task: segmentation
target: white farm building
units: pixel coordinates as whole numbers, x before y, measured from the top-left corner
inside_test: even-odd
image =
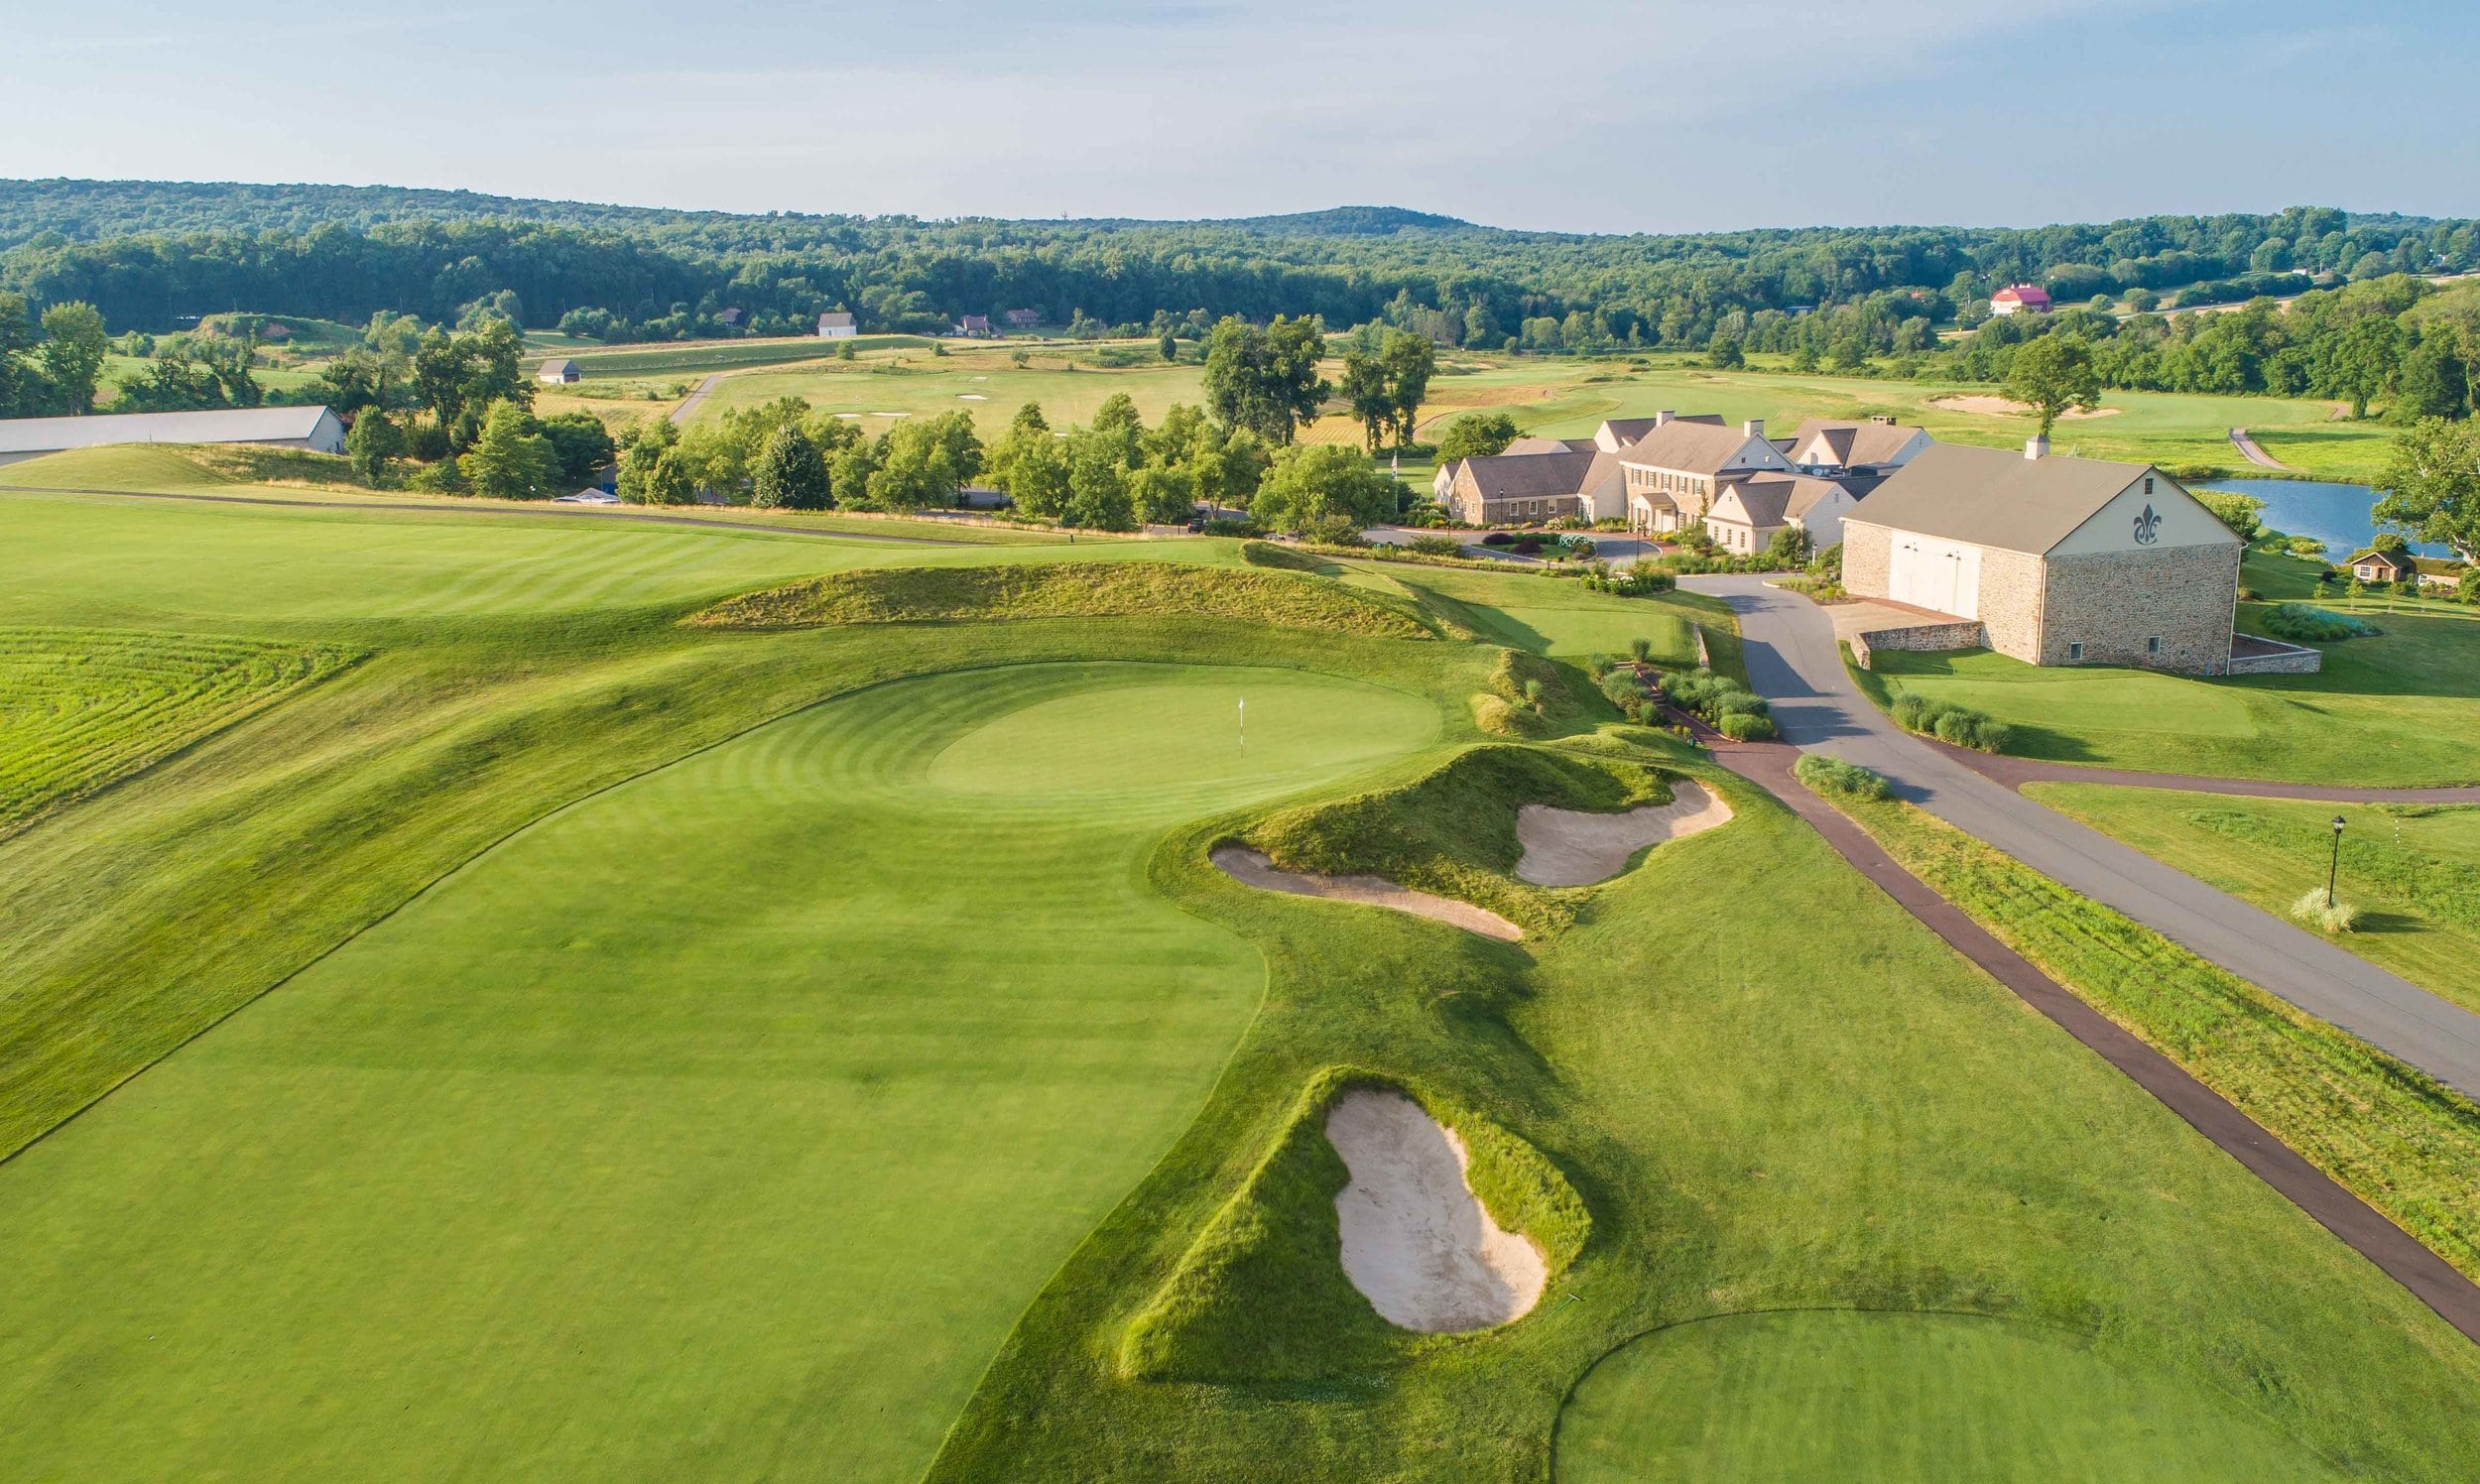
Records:
[[[345,425],[326,407],[276,407],[268,408],[0,420],[0,465],[71,449],[131,443],[252,443],[332,453],[343,452]]]

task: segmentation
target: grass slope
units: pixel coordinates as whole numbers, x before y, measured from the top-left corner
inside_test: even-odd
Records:
[[[2480,723],[2480,624],[2465,619],[2407,615],[2385,619],[2385,634],[2324,647],[2321,674],[2207,680],[2117,668],[2037,668],[1985,651],[1944,654],[1886,652],[1876,658],[1882,680],[1987,713],[2015,727],[2014,753],[2059,761],[2207,776],[2399,786],[2480,782],[2480,759],[2467,740]]]
[[[1560,1424],[1556,1478],[1563,1484],[1626,1484],[1659,1478],[1741,1484],[1769,1481],[1973,1480],[1991,1484],[2123,1484],[2132,1480],[2332,1481],[2346,1476],[2299,1452],[2229,1400],[2200,1393],[2181,1377],[2119,1371],[2080,1336],[1977,1317],[1818,1311],[1727,1317],[1665,1329],[1619,1351],[1585,1379]]]
[[[2097,1008],[2147,1041],[2463,1272],[2480,1279],[2480,1105],[2327,1024],[2311,1018],[2096,902],[2078,896],[1908,804],[1836,798],[1833,802],[1870,831],[1904,866]]]
[[[773,628],[857,624],[1115,617],[1172,614],[1233,619],[1279,627],[1407,639],[1431,638],[1434,629],[1409,601],[1392,603],[1314,576],[1275,571],[1221,569],[1155,561],[1131,560],[948,569],[897,567],[846,571],[730,599],[696,615],[695,623],[723,628]]]
[[[1646,1332],[1695,1318],[1793,1306],[1964,1310],[2073,1332],[2101,1364],[2152,1387],[2154,1424],[2206,1438],[2257,1431],[2268,1441],[2195,1478],[2245,1479],[2265,1452],[2392,1477],[2456,1479],[2480,1466],[2468,1422],[2480,1355],[2414,1300],[1918,927],[1778,806],[1728,778],[1699,773],[1740,814],[1731,827],[1656,849],[1642,867],[1587,895],[1576,927],[1511,946],[1411,918],[1240,888],[1204,863],[1205,848],[1249,817],[1203,821],[1155,856],[1155,880],[1177,901],[1245,934],[1270,962],[1269,998],[1196,1125],[1071,1258],[1019,1324],[948,1440],[930,1480],[1542,1480],[1568,1389],[1604,1354]],[[1477,1107],[1556,1165],[1592,1212],[1592,1239],[1533,1316],[1370,1366],[1337,1334],[1334,1369],[1311,1382],[1236,1385],[1132,1382],[1118,1375],[1118,1341],[1272,1147],[1319,1068],[1356,1065]],[[2029,1356],[1932,1424],[1990,1432],[2057,1369]]]
[[[1110,665],[1019,668],[887,684],[806,711],[564,811],[493,851],[0,1172],[0,1415],[44,1421],[0,1440],[0,1472],[13,1477],[137,1477],[219,1471],[275,1480],[366,1471],[382,1437],[389,1474],[438,1477],[476,1469],[562,1478],[741,1478],[786,1466],[829,1478],[913,1479],[1026,1299],[1190,1119],[1259,996],[1263,970],[1244,942],[1155,897],[1138,867],[1164,823],[1330,780],[1436,734],[1435,701],[1351,680],[1251,669]],[[1190,747],[1244,689],[1253,702],[1248,752],[1193,758]]]
[[[124,777],[350,663],[351,652],[332,647],[298,648],[241,640],[127,631],[0,627],[0,836],[12,832],[51,806]]]
[[[2341,946],[2468,1008],[2480,1011],[2480,808],[2408,805],[2364,805],[2245,799],[2098,786],[2038,784],[2027,788],[2028,795],[2185,872],[2271,912],[2282,914],[2304,893],[2324,887],[2330,858],[2333,816],[2345,818],[2340,867],[2341,896],[2364,910],[2361,929],[2334,939]]]

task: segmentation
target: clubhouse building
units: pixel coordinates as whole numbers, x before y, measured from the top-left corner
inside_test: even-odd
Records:
[[[1854,658],[1866,666],[1872,650],[1987,648],[2036,666],[2098,664],[2143,667],[2195,675],[2315,670],[2317,652],[2234,633],[2242,541],[2177,483],[2151,465],[2048,456],[2045,439],[2034,438],[2022,452],[1937,443],[1921,450],[1843,519],[1843,584],[1850,594],[1910,610],[1853,640]]]

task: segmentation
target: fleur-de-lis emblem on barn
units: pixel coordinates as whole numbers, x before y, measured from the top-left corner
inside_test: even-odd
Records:
[[[2149,546],[2157,542],[2163,519],[2149,503],[2133,522],[2133,536],[2137,544]]]

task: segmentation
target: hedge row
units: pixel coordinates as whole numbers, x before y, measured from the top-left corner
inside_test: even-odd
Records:
[[[2012,741],[2012,727],[1977,710],[1905,690],[1895,696],[1890,710],[1897,723],[1914,732],[1934,737],[1949,744],[1992,753],[2005,752]]]

